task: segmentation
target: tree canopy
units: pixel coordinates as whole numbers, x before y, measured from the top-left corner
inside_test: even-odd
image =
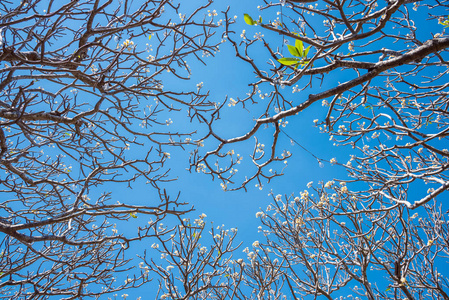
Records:
[[[449,274],[444,269],[449,253],[447,203],[442,201],[449,184],[448,116],[449,14],[448,1],[283,0],[254,2],[261,16],[232,5],[221,12],[213,1],[190,3],[171,1],[32,1],[3,1],[0,5],[0,182],[0,230],[2,234],[0,262],[0,289],[5,299],[69,299],[109,297],[120,292],[125,299],[127,289],[152,287],[151,297],[159,299],[301,299],[305,297],[388,299],[449,299]],[[236,229],[207,223],[207,215],[193,212],[192,203],[176,190],[167,190],[167,184],[183,174],[173,174],[168,159],[184,151],[190,151],[190,161],[184,162],[191,172],[205,174],[220,182],[223,191],[248,190],[250,186],[269,191],[272,201],[254,215],[260,220],[259,239],[240,242]],[[255,77],[247,78],[250,91],[216,100],[200,84],[189,81],[198,64],[213,65],[215,53],[224,48],[236,56],[234,68],[250,68]],[[306,189],[280,194],[269,188],[281,178],[296,154],[285,141],[306,150],[312,159],[345,169],[336,179],[308,184]],[[290,125],[307,116],[312,118],[317,133],[327,134],[334,146],[348,156],[323,158],[306,149],[314,141],[304,141],[301,129]],[[132,201],[116,197],[110,190],[114,187],[134,188],[145,186],[149,197]],[[145,216],[133,233],[118,231],[121,223]],[[136,257],[133,245],[143,240],[147,249]],[[227,126],[231,122],[242,125],[238,135]]]
[[[0,78],[0,127],[1,187],[2,193],[0,231],[4,234],[0,261],[2,294],[7,298],[45,298],[53,296],[74,299],[93,297],[139,285],[148,280],[143,272],[123,284],[114,284],[116,272],[127,272],[130,266],[123,253],[130,242],[161,234],[152,230],[168,215],[178,217],[190,210],[159,186],[172,178],[164,162],[170,157],[168,148],[194,144],[191,131],[175,132],[170,130],[170,112],[188,108],[190,119],[216,108],[197,88],[188,91],[163,89],[165,81],[189,79],[189,59],[201,60],[203,53],[214,54],[221,39],[213,39],[215,25],[212,18],[203,18],[209,3],[197,7],[186,15],[179,5],[166,1],[147,1],[139,6],[129,1],[95,1],[3,1],[0,5],[1,46],[0,59],[2,63]],[[112,198],[106,186],[113,184],[133,185],[137,183],[151,185],[157,196],[141,205]],[[152,220],[133,235],[117,234],[114,223],[132,218],[138,214],[153,216]],[[136,40],[145,40],[146,44],[136,45]]]

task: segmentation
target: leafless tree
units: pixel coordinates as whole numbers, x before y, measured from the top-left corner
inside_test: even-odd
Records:
[[[273,178],[282,174],[275,163],[290,157],[291,153],[281,149],[277,142],[289,120],[301,117],[311,106],[322,105],[324,118],[314,120],[321,131],[327,133],[337,146],[349,146],[353,148],[350,160],[343,164],[355,181],[366,182],[370,194],[377,194],[413,209],[430,201],[447,189],[449,183],[447,173],[449,153],[447,149],[448,131],[448,55],[449,39],[446,33],[448,9],[447,1],[365,1],[344,1],[336,0],[305,3],[310,1],[264,1],[266,5],[258,7],[263,15],[259,18],[245,15],[246,28],[241,34],[235,33],[232,24],[227,24],[226,35],[239,58],[251,66],[257,78],[251,85],[251,91],[247,96],[227,101],[230,106],[240,105],[250,110],[263,111],[244,135],[236,137],[223,137],[217,134],[218,122],[210,126],[207,144],[218,145],[215,149],[197,152],[192,158],[192,166],[221,180],[223,187],[229,190],[244,188],[252,181],[261,187]],[[254,149],[250,155],[255,171],[240,181],[232,169],[242,160],[231,151],[250,138],[255,138]],[[411,200],[407,193],[409,187],[427,185],[423,193],[415,193]],[[287,126],[285,130],[297,141],[302,142],[300,132],[294,132]],[[272,129],[271,140],[263,139],[262,129]],[[339,164],[334,158],[330,163]]]
[[[0,230],[2,234],[0,264],[0,288],[3,299],[92,298],[146,284],[155,276],[159,287],[156,297],[190,299],[297,299],[309,295],[334,299],[342,290],[371,299],[410,298],[448,299],[448,279],[439,267],[448,255],[448,224],[439,197],[448,187],[447,52],[449,40],[446,34],[448,1],[307,1],[262,2],[262,18],[243,17],[248,29],[238,34],[233,31],[235,20],[224,11],[225,34],[221,37],[213,37],[217,13],[208,11],[211,1],[186,13],[180,5],[167,0],[151,1],[138,5],[126,0],[44,1],[0,2],[0,164],[1,172]],[[349,161],[343,165],[331,158],[328,162],[345,166],[350,176],[348,180],[324,183],[295,197],[274,196],[274,203],[258,214],[266,240],[254,242],[245,259],[236,256],[236,231],[219,227],[206,232],[205,215],[191,222],[183,215],[191,209],[164,190],[162,183],[172,180],[166,162],[173,147],[192,147],[191,169],[220,179],[224,190],[246,188],[250,182],[260,187],[283,173],[276,165],[293,154],[279,148],[279,138],[288,121],[320,103],[327,117],[314,123],[336,143],[354,150]],[[173,89],[171,81],[190,79],[189,59],[213,55],[222,39],[230,42],[239,58],[251,66],[257,76],[248,95],[220,103],[210,102],[199,84],[188,92]],[[224,107],[241,106],[261,112],[253,127],[240,137],[224,138],[217,133]],[[158,199],[136,203],[116,199],[107,190],[111,184],[131,187],[138,183],[147,183]],[[255,144],[250,156],[256,172],[240,178],[235,167],[243,160],[233,149],[254,136]],[[205,124],[209,131],[198,138],[195,131],[171,130],[171,117],[187,110],[187,121]],[[152,237],[156,241],[142,258],[141,264],[130,264],[125,252],[132,242]],[[152,218],[133,235],[120,232],[122,222],[145,215]],[[160,222],[167,217],[177,218],[180,225],[170,228]],[[272,129],[271,141],[263,141],[262,128]],[[115,281],[120,271],[131,275],[119,283]],[[378,276],[387,279],[381,282],[371,281]],[[301,133],[291,134],[297,142]],[[205,153],[209,145],[219,145]]]
[[[240,284],[243,274],[242,261],[233,260],[233,255],[239,244],[234,245],[237,232],[236,228],[226,229],[222,226],[213,227],[207,232],[205,220],[206,215],[202,214],[192,222],[189,218],[184,218],[181,225],[172,230],[169,238],[159,236],[159,243],[154,243],[151,247],[159,252],[160,258],[153,255],[144,255],[141,267],[148,275],[158,279],[159,283],[158,292],[155,296],[159,299],[234,299],[239,293]],[[236,265],[238,271],[232,273],[230,266]],[[163,226],[160,230],[166,230]]]
[[[260,229],[267,241],[257,242],[251,250],[247,249],[249,263],[246,266],[243,286],[251,286],[265,299],[301,299],[306,296],[322,297],[328,299],[335,299],[341,296],[350,299],[358,297],[365,299],[448,299],[449,278],[445,268],[448,252],[448,221],[440,205],[433,201],[423,206],[419,214],[393,201],[387,207],[370,198],[360,198],[358,194],[350,191],[344,183],[339,185],[332,181],[323,184],[309,193],[306,189],[297,196],[272,195],[274,200],[265,210],[257,213],[263,223]]]
[[[449,251],[448,237],[449,221],[440,204],[433,200],[420,208],[419,213],[393,201],[388,204],[349,190],[345,182],[327,181],[314,188],[310,186],[296,196],[272,195],[274,201],[255,215],[261,220],[260,239],[251,240],[252,246],[242,249],[244,258],[234,245],[236,229],[213,228],[207,235],[203,215],[190,224],[190,220],[184,219],[185,224],[174,230],[169,239],[160,239],[160,243],[152,246],[160,252],[162,258],[145,259],[141,267],[160,279],[158,296],[162,299],[301,299],[308,297],[335,299],[448,299],[449,277],[445,268]]]
[[[189,210],[175,197],[171,197],[160,184],[172,180],[165,163],[171,147],[196,146],[194,131],[171,130],[171,114],[181,110],[189,112],[185,122],[202,121],[197,117],[215,110],[215,104],[207,100],[200,87],[193,85],[188,92],[164,87],[164,82],[189,79],[190,73],[188,63],[192,58],[201,61],[203,56],[214,55],[222,37],[214,38],[215,14],[206,12],[211,2],[197,3],[195,8],[183,9],[181,4],[166,0],[133,2],[105,0],[67,1],[7,1],[0,1],[0,165],[1,173],[0,230],[2,234],[0,262],[0,299],[66,299],[95,298],[105,294],[138,286],[149,280],[144,271],[138,271],[120,283],[115,282],[118,272],[128,272],[131,267],[124,253],[131,242],[164,233],[153,231],[167,215],[178,218]],[[145,184],[154,195],[140,201],[129,201],[115,198],[108,192],[111,184],[129,187],[138,182]],[[146,222],[133,235],[119,232],[120,223],[138,216],[148,216]]]
[[[334,158],[327,158],[327,162],[347,168],[349,178],[327,182],[294,196],[273,195],[274,202],[257,214],[262,223],[260,230],[266,240],[255,240],[252,247],[245,248],[247,260],[228,264],[229,276],[236,273],[239,281],[232,282],[235,299],[302,299],[307,296],[335,299],[340,296],[355,299],[448,299],[449,283],[445,267],[449,253],[447,207],[441,195],[448,189],[448,104],[448,58],[449,40],[446,30],[449,24],[448,1],[325,1],[264,1],[260,17],[245,15],[247,26],[243,32],[236,33],[233,25],[228,23],[225,34],[240,59],[252,67],[257,79],[251,83],[251,92],[242,98],[228,99],[220,108],[239,106],[251,111],[263,111],[244,135],[229,138],[218,134],[220,122],[211,123],[205,143],[217,147],[209,150],[199,149],[191,158],[192,168],[220,179],[224,190],[247,189],[249,182],[261,188],[273,178],[283,174],[277,163],[293,155],[279,144],[280,136],[288,131],[293,142],[304,144],[300,131],[287,127],[288,120],[302,117],[312,105],[321,105],[325,118],[313,120],[320,132],[328,133],[335,146],[346,146],[351,157],[348,162],[340,163]],[[255,140],[250,156],[255,172],[239,177],[234,168],[243,160],[237,148],[251,138]],[[273,133],[267,142],[267,128]]]

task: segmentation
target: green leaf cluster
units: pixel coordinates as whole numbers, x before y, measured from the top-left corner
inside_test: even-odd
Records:
[[[253,25],[257,25],[257,24],[262,22],[262,18],[260,16],[259,19],[260,20],[254,21],[251,16],[245,13],[244,16],[244,20],[247,24],[252,26]]]
[[[299,66],[305,66],[309,61],[307,58],[307,56],[311,46],[310,45],[306,48],[304,50],[304,46],[302,41],[300,40],[296,40],[295,42],[295,46],[291,45],[288,45],[288,49],[291,55],[295,56],[293,57],[286,57],[278,59],[277,61],[283,65],[290,66],[295,66],[296,69]]]
[[[445,28],[449,27],[449,15],[446,20],[442,21],[439,21],[439,24],[443,25]]]

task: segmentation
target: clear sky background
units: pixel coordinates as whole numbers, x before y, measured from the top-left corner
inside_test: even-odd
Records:
[[[286,161],[285,176],[276,178],[260,190],[252,184],[247,191],[223,192],[218,180],[212,181],[208,175],[187,172],[189,151],[172,150],[168,165],[172,170],[171,175],[178,178],[165,186],[174,197],[179,190],[181,201],[187,202],[197,210],[189,215],[192,219],[203,213],[207,214],[206,223],[213,222],[215,226],[224,224],[226,228],[238,228],[237,242],[242,242],[240,249],[236,252],[235,257],[245,257],[241,250],[250,246],[256,240],[263,240],[263,236],[258,233],[259,220],[255,216],[256,212],[265,207],[272,201],[272,194],[290,195],[292,193],[298,194],[306,188],[307,183],[311,181],[315,183],[346,177],[346,172],[341,166],[324,163],[324,167],[320,167],[316,159],[309,153],[297,145],[292,143],[287,136],[281,133],[279,147],[289,151],[294,155]],[[189,61],[193,73],[191,81],[185,83],[165,82],[165,88],[195,88],[197,83],[203,82],[203,89],[210,91],[210,96],[214,101],[222,103],[227,97],[244,97],[249,90],[248,84],[255,81],[255,75],[247,64],[235,57],[235,53],[229,43],[223,43],[215,57],[209,57],[205,59],[207,66]],[[327,134],[320,134],[318,128],[313,124],[314,119],[324,119],[328,109],[317,103],[298,116],[288,119],[288,124],[283,130],[314,155],[324,160],[329,160],[334,157],[340,162],[345,163],[352,152],[349,148],[335,147]],[[276,13],[273,9],[262,14],[256,7],[262,3],[255,0],[244,1],[230,0],[228,1],[216,1],[214,9],[218,12],[218,19],[223,18],[221,11],[230,6],[229,16],[237,16],[237,22],[232,28],[236,33],[233,39],[238,40],[243,28],[250,37],[257,32],[263,33],[266,40],[281,47],[283,38],[260,28],[246,25],[242,14],[247,13],[256,18],[260,13],[265,20],[277,18]],[[253,120],[259,117],[257,107],[247,106],[248,110],[242,109],[241,104],[234,107],[226,107],[222,114],[222,119],[214,128],[228,138],[243,135],[254,124]],[[145,186],[134,186],[133,191],[119,187],[114,188],[115,197],[128,199],[133,196],[138,202],[151,197]],[[327,79],[321,87],[323,90],[347,80],[346,73],[342,72],[342,78]],[[238,171],[241,176],[247,175],[252,168],[247,162],[248,156],[243,154],[243,161]],[[192,126],[174,115],[169,117],[173,120],[173,130]],[[238,146],[237,152],[251,151],[255,141],[251,140]],[[421,25],[424,32],[438,32],[438,24],[427,24],[423,21]],[[252,53],[258,64],[262,66],[267,57],[266,51],[262,50],[261,54]],[[131,219],[122,230],[133,230],[143,219]],[[292,87],[286,87],[283,94],[288,97],[297,97],[296,103],[301,102],[300,95],[292,93]],[[142,289],[127,292],[132,300],[142,295]],[[261,138],[269,139],[273,131],[268,129]],[[192,8],[197,5],[197,1],[187,1]],[[222,27],[217,30],[217,34],[221,34]],[[287,49],[284,45],[283,53],[287,54]],[[143,247],[139,246],[136,251],[140,251]],[[316,91],[320,86],[314,86]],[[210,149],[206,143],[205,149]]]
[[[316,103],[304,112],[288,119],[288,124],[283,130],[304,148],[294,143],[284,134],[280,135],[278,154],[284,149],[291,152],[293,156],[285,161],[274,165],[278,170],[285,166],[284,175],[263,186],[261,190],[253,183],[249,185],[247,191],[242,190],[230,192],[223,191],[218,180],[213,181],[210,176],[201,173],[189,172],[189,152],[192,148],[170,150],[170,158],[167,162],[171,176],[177,180],[163,185],[174,198],[180,191],[180,202],[188,202],[187,208],[193,206],[195,210],[187,216],[193,219],[203,213],[207,215],[206,228],[210,228],[210,221],[216,226],[224,224],[226,228],[238,228],[237,243],[242,243],[234,258],[247,257],[242,251],[245,247],[250,247],[255,240],[264,240],[263,235],[258,233],[260,222],[256,217],[256,212],[267,207],[272,201],[272,195],[284,195],[297,194],[307,188],[307,183],[312,181],[316,184],[337,178],[346,178],[346,172],[343,167],[326,162],[333,158],[342,163],[348,162],[351,148],[335,147],[327,134],[322,134],[314,124],[313,119],[323,120],[327,112],[327,107],[322,107],[320,103]],[[237,58],[229,42],[220,45],[220,51],[213,57],[204,58],[207,66],[190,58],[189,64],[192,68],[192,76],[189,82],[168,81],[164,82],[164,89],[195,90],[198,83],[203,83],[203,90],[209,90],[210,97],[213,101],[223,103],[227,98],[243,98],[250,89],[249,84],[257,80],[251,68],[245,63]],[[289,56],[286,45],[282,49],[283,37],[254,26],[248,26],[243,19],[243,14],[247,13],[256,18],[261,14],[264,20],[275,20],[278,16],[274,9],[261,13],[257,8],[261,1],[253,0],[218,0],[210,10],[214,10],[218,13],[217,20],[224,18],[221,12],[230,6],[229,16],[237,16],[236,23],[230,28],[235,31],[234,40],[239,40],[242,30],[246,30],[246,34],[251,37],[259,31],[270,45],[278,45],[286,56]],[[260,106],[247,106],[245,110],[239,104],[229,107],[225,105],[221,119],[213,128],[224,137],[229,138],[239,136],[247,132],[254,124],[254,120],[260,116]],[[140,184],[134,184],[132,189],[120,184],[107,185],[92,193],[100,194],[105,191],[111,191],[113,200],[124,202],[143,203],[151,205],[152,198],[156,196],[152,187]],[[285,87],[283,94],[290,99],[295,99],[295,104],[299,104],[305,95],[334,86],[349,79],[346,72],[341,72],[341,78],[327,78],[321,87],[315,85],[301,94],[292,93],[292,87]],[[236,146],[235,151],[243,156],[243,162],[238,168],[237,183],[254,170],[248,155],[254,147],[254,138]],[[170,126],[175,133],[178,129],[188,128],[202,132],[202,128],[188,123],[185,114],[172,113],[168,115],[161,115],[161,118],[169,118],[174,122]],[[119,232],[135,233],[138,226],[149,222],[144,215],[118,225]],[[151,285],[139,289],[126,291],[130,299],[136,299],[139,295],[144,299],[154,299]],[[134,257],[145,249],[151,253],[151,240],[133,245],[127,257]],[[259,53],[251,53],[257,64],[265,69],[269,67],[264,64],[268,57],[265,48]],[[270,127],[256,136],[268,146],[274,130]],[[427,32],[437,32],[441,29],[438,24],[427,24],[424,19],[421,24],[423,35]],[[201,1],[182,1],[182,6],[195,9]],[[217,40],[221,39],[221,35],[224,28],[220,26],[217,30]],[[206,142],[203,149],[209,150],[214,148]],[[324,162],[321,166],[315,157],[319,158]],[[134,41],[138,45],[149,41]],[[166,16],[178,20],[179,16]],[[317,28],[323,24],[316,23]],[[155,43],[155,38],[149,43]],[[136,265],[140,262],[136,259]]]
[[[274,179],[270,184],[266,184],[261,191],[254,183],[249,185],[248,191],[241,190],[232,192],[224,192],[220,186],[220,181],[212,181],[210,176],[200,173],[185,171],[189,166],[189,151],[171,150],[170,160],[166,162],[172,170],[171,175],[178,178],[165,186],[174,197],[180,191],[180,200],[188,203],[196,209],[188,216],[193,219],[202,213],[206,214],[206,228],[210,227],[210,221],[216,226],[224,224],[226,228],[238,228],[237,241],[243,244],[235,254],[235,258],[246,257],[242,250],[246,247],[250,247],[255,240],[263,240],[263,235],[258,232],[259,221],[254,214],[261,209],[265,209],[272,200],[272,195],[280,194],[284,195],[297,194],[305,189],[308,182],[312,181],[316,183],[346,176],[344,168],[324,162],[324,167],[309,153],[291,141],[286,135],[280,134],[279,152],[283,149],[290,151],[294,155],[286,161],[285,175]],[[190,59],[189,64],[192,68],[192,80],[188,82],[165,82],[164,88],[179,88],[194,89],[197,83],[203,82],[205,91],[209,89],[211,100],[222,103],[227,97],[243,97],[250,90],[249,83],[256,81],[255,75],[248,65],[239,60],[230,44],[226,42],[220,46],[220,50],[215,57],[205,58],[206,66]],[[323,120],[328,110],[317,103],[305,112],[288,120],[288,124],[283,130],[314,155],[324,160],[329,160],[335,157],[340,162],[346,162],[349,158],[349,150],[333,146],[327,134],[321,134],[313,122],[314,118]],[[262,3],[254,0],[246,1],[229,0],[231,1],[216,1],[214,8],[218,12],[217,20],[223,17],[221,11],[230,6],[229,16],[237,16],[236,24],[231,27],[235,32],[234,39],[239,40],[243,29],[250,36],[257,32],[263,33],[266,40],[274,45],[282,46],[283,37],[266,31],[259,27],[250,27],[243,21],[243,14],[247,13],[255,17],[262,13],[256,7]],[[246,110],[239,104],[233,107],[226,106],[222,114],[222,119],[214,128],[228,138],[242,135],[253,126],[255,118],[259,117],[258,106],[248,106]],[[146,186],[134,185],[132,191],[117,185],[112,190],[115,198],[129,200],[130,196],[135,201],[147,201],[152,195]],[[245,143],[237,146],[236,152],[243,154],[243,161],[238,170],[241,179],[253,169],[246,151],[252,151],[255,141],[251,139]],[[137,225],[146,222],[142,217],[120,225],[121,230],[134,232]],[[171,115],[173,130],[192,126],[183,120]],[[297,94],[292,93],[292,87],[285,87],[284,93],[288,98],[297,97],[296,103],[302,101]],[[254,57],[262,67],[267,58],[267,53],[264,49],[261,54]],[[142,289],[126,291],[132,300],[142,295]],[[276,11],[270,10],[263,14],[264,20],[277,18]],[[322,89],[335,85],[341,78],[335,78],[324,83]],[[268,147],[273,131],[269,129],[259,138],[266,138]],[[145,245],[135,245],[136,252],[141,252],[144,246],[150,251],[150,244]],[[192,9],[197,5],[197,1],[187,1]],[[220,35],[224,27],[219,27],[216,34]],[[282,53],[289,55],[285,45]],[[205,149],[210,150],[209,146],[206,142]]]
[[[345,176],[344,168],[324,162],[324,167],[320,167],[317,160],[310,154],[291,142],[287,136],[280,134],[279,153],[284,149],[289,151],[294,155],[289,159],[276,165],[281,166],[286,162],[285,175],[274,179],[261,190],[252,183],[247,190],[224,192],[218,180],[212,181],[210,176],[185,170],[189,167],[189,151],[172,150],[167,164],[172,170],[170,174],[178,179],[164,186],[174,195],[180,190],[180,199],[195,207],[195,211],[189,216],[193,218],[204,212],[207,216],[206,221],[212,221],[216,224],[224,224],[227,228],[235,227],[239,229],[238,240],[243,241],[242,249],[261,237],[257,234],[259,223],[255,216],[256,212],[268,205],[272,199],[270,195],[298,193],[304,190],[308,182],[326,181],[339,176]],[[181,84],[187,88],[195,88],[197,83],[203,82],[205,90],[209,90],[210,98],[221,103],[226,100],[226,96],[232,98],[243,97],[250,89],[248,84],[255,81],[255,75],[247,65],[237,58],[229,42],[220,45],[220,50],[215,57],[209,57],[205,59],[207,66],[197,62],[189,61],[192,68],[192,80]],[[341,148],[333,147],[328,135],[319,133],[319,129],[313,123],[313,119],[323,119],[327,111],[318,104],[308,109],[306,113],[290,119],[284,131],[316,156],[326,161],[336,156],[339,161],[347,161],[350,155]],[[220,122],[213,128],[228,138],[242,135],[254,125],[254,119],[259,117],[258,107],[248,106],[246,111],[240,104],[229,108],[226,104]],[[250,27],[243,21],[243,14],[248,13],[257,16],[261,13],[257,8],[258,1],[218,1],[215,5],[219,18],[223,18],[220,12],[230,6],[230,16],[237,15],[237,22],[232,28],[236,33],[233,39],[238,39],[243,29],[251,36],[256,32],[264,33],[266,39],[282,46],[282,38],[266,31],[259,27]],[[119,198],[136,197],[143,199],[148,199],[148,189],[144,186],[133,186],[133,192],[121,187],[114,189],[113,193]],[[248,156],[243,154],[242,164],[238,166],[239,180],[253,170]],[[179,128],[191,127],[201,132],[201,128],[194,126],[175,116],[169,115],[173,122],[170,126],[174,132]],[[235,147],[236,152],[253,151],[254,139],[250,140]],[[165,82],[164,88],[179,88],[179,82]],[[292,87],[285,87],[284,94],[289,97],[299,97],[292,93]],[[272,130],[268,129],[261,137],[268,141],[272,135]],[[260,57],[260,64],[266,57],[265,50]],[[206,143],[204,150],[213,149]],[[223,27],[217,29],[217,34],[221,34]],[[276,15],[267,18],[276,19]],[[131,220],[129,226],[134,227]],[[193,8],[196,3],[191,2]],[[322,88],[327,88],[325,83]]]

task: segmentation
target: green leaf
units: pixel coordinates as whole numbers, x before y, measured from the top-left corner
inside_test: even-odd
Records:
[[[291,57],[286,57],[276,60],[283,65],[288,65],[286,66],[293,65],[300,63],[301,61],[300,59]]]
[[[260,15],[259,18],[258,23],[262,23],[262,17]]]
[[[309,51],[311,46],[309,45],[304,51],[304,57],[307,57]]]
[[[442,25],[445,26],[445,28],[449,27],[449,17],[448,15],[447,20],[442,21],[438,21],[440,22],[438,23]]]
[[[386,291],[390,291],[391,289],[389,286],[386,290]]]
[[[298,50],[295,46],[289,45],[288,44],[288,49],[291,55],[298,57],[301,57],[300,51],[299,53]]]
[[[244,21],[249,25],[254,25],[258,23],[252,19],[252,17],[247,14],[244,14]]]
[[[305,56],[303,55],[304,51],[303,42],[300,40],[296,40],[295,42],[295,46],[297,49],[301,57]]]
[[[137,218],[137,217],[136,213],[130,213],[130,216],[133,218]]]
[[[152,36],[153,35],[149,35],[148,39],[151,40]]]

